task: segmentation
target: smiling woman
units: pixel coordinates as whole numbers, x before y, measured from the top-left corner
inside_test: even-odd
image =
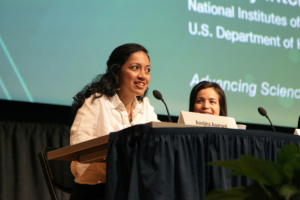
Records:
[[[74,97],[73,108],[76,113],[75,119],[71,129],[71,134],[70,143],[71,145],[105,135],[128,127],[132,125],[154,121],[158,121],[154,109],[150,104],[146,95],[150,79],[150,71],[151,67],[148,52],[144,47],[138,44],[125,44],[116,48],[111,54],[107,63],[107,69],[105,74],[97,76],[92,83],[89,84]],[[106,163],[83,164],[76,162],[72,162],[71,169],[75,177],[76,184],[70,198],[72,200],[78,200],[105,199]]]
[[[121,69],[120,73],[116,76],[119,81],[119,85],[120,85],[119,89],[117,93],[120,99],[125,105],[128,105],[133,101],[131,100],[137,96],[143,97],[146,89],[148,88],[148,85],[150,81],[150,71],[151,69],[149,59],[146,53],[142,51],[139,51],[132,54],[131,55],[125,63]]]
[[[195,112],[204,114],[208,114],[220,116],[227,116],[227,108],[226,97],[224,92],[220,86],[220,85],[214,82],[203,81],[194,86],[194,87],[191,92],[190,96],[190,100],[189,111],[191,112]]]

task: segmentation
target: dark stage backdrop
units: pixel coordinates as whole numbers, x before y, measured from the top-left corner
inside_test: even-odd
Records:
[[[50,200],[50,196],[46,185],[41,167],[37,155],[45,146],[55,147],[69,146],[69,131],[70,127],[66,125],[62,125],[42,123],[28,123],[9,121],[2,121],[0,123],[0,200]],[[58,191],[57,195],[59,199],[65,200],[69,199],[69,195]]]

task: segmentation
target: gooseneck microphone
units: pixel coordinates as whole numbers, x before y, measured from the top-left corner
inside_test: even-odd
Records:
[[[153,90],[153,95],[157,100],[161,100],[164,104],[166,108],[168,115],[169,121],[172,122],[171,117],[169,113],[169,112],[168,108],[163,98],[161,93],[159,91],[155,90]]]
[[[274,131],[275,132],[276,132],[274,127],[270,119],[269,118],[265,109],[261,107],[260,108],[259,106],[258,111],[260,114],[268,119]]]

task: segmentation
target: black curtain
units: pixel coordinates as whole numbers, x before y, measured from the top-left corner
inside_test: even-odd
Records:
[[[291,143],[295,143],[300,147],[300,140],[299,136],[281,133],[277,133],[266,131],[259,131],[210,128],[153,128],[146,126],[138,125],[115,133],[111,133],[108,152],[107,169],[107,199],[112,200],[125,199],[160,200],[172,200],[176,199],[180,200],[201,199],[211,190],[216,188],[227,189],[236,186],[245,186],[250,184],[251,180],[241,177],[228,177],[231,171],[229,169],[206,165],[210,162],[220,160],[228,160],[237,159],[246,154],[253,155],[264,160],[275,161],[277,154],[282,147]]]
[[[50,196],[47,188],[37,154],[45,147],[64,147],[69,145],[70,130],[70,126],[63,125],[40,123],[24,123],[4,120],[0,122],[0,200],[50,200]],[[70,196],[57,190],[58,198],[67,200]]]

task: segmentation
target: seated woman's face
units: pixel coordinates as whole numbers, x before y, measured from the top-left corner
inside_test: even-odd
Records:
[[[215,88],[207,88],[199,91],[196,98],[194,106],[194,112],[205,114],[208,114],[215,115],[219,116],[220,112],[219,96],[218,93],[213,89]]]
[[[121,72],[121,76],[119,77],[120,85],[120,89],[119,93],[122,93],[127,95],[128,96],[139,96],[143,95],[145,91],[148,87],[151,77],[150,76],[150,72],[151,68],[149,59],[146,53],[142,52],[143,51],[140,51],[133,53],[122,67]]]

